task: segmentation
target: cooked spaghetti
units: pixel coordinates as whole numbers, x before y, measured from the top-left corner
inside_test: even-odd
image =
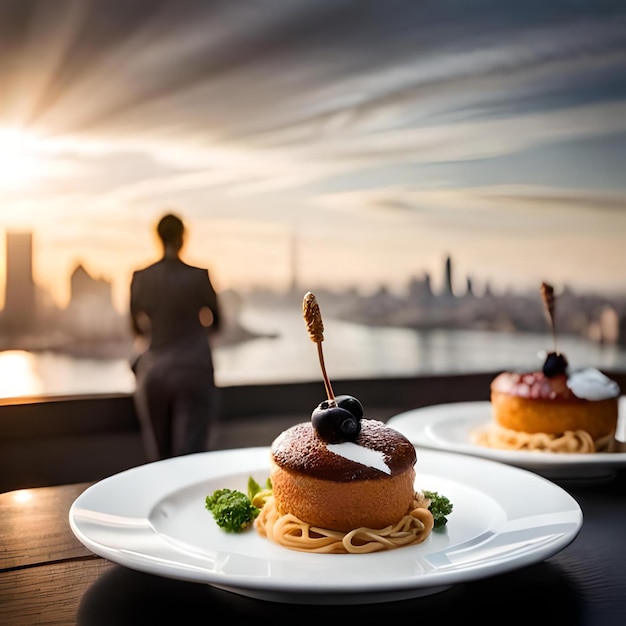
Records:
[[[258,516],[253,524],[260,535],[290,549],[309,552],[343,554],[368,553],[421,543],[429,536],[434,526],[433,516],[429,509],[430,500],[417,492],[414,499],[405,516],[395,524],[379,529],[360,527],[346,533],[312,526],[290,514],[281,514],[278,510],[273,496],[267,498]]]
[[[606,447],[609,439],[605,438],[594,442],[593,438],[584,430],[567,431],[561,434],[529,433],[507,429],[495,424],[489,425],[473,431],[471,435],[472,441],[478,445],[499,449],[514,450],[522,450],[559,453],[591,453],[596,452]]]

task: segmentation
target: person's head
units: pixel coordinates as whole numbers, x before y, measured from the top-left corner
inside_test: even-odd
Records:
[[[168,250],[177,252],[182,248],[185,229],[183,222],[179,217],[173,214],[166,214],[159,220],[157,227],[157,233],[162,243],[164,250]]]

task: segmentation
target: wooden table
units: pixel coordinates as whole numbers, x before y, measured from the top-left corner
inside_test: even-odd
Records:
[[[87,487],[86,483],[0,493],[0,626],[45,625],[113,626],[176,625],[203,623],[252,624],[271,619],[273,623],[300,624],[305,620],[317,623],[364,621],[418,625],[461,624],[470,621],[484,625],[506,623],[560,626],[624,626],[626,622],[626,471],[621,470],[609,482],[563,485],[579,502],[585,516],[581,532],[571,545],[546,561],[491,578],[468,582],[431,596],[389,603],[353,606],[311,606],[265,602],[243,597],[205,585],[163,578],[127,569],[92,555],[74,536],[68,524],[68,511],[75,498]]]

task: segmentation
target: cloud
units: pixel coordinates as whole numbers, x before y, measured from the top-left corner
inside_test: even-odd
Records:
[[[24,0],[24,5],[33,7],[31,19],[13,20],[13,29],[30,32],[26,46],[5,51],[20,55],[14,87],[21,101],[33,98],[26,121],[47,128],[52,132],[86,133],[93,129],[111,133],[149,127],[166,134],[171,128],[177,135],[194,132],[230,140],[268,132],[267,140],[278,129],[349,111],[365,114],[370,106],[382,112],[390,101],[408,99],[406,111],[429,99],[428,91],[458,85],[444,106],[445,111],[455,106],[455,98],[469,91],[467,81],[499,77],[502,81],[548,68],[570,77],[568,86],[575,90],[573,67],[579,77],[594,61],[604,67],[611,54],[625,50],[621,24],[610,11],[555,12],[550,3],[530,2],[522,10],[495,2],[373,2],[363,12],[354,2],[268,1],[263,7],[239,3],[173,2],[86,2],[60,2],[67,10],[49,11],[50,3]],[[31,73],[38,76],[39,90],[23,78]]]
[[[119,238],[132,247],[126,233],[147,232],[162,206],[182,207],[202,229],[211,220],[233,226],[219,252],[255,245],[244,224],[304,232],[311,246],[325,250],[323,264],[357,271],[365,256],[387,258],[397,273],[409,271],[417,237],[432,236],[422,244],[430,259],[450,244],[467,251],[495,231],[505,252],[509,239],[537,231],[540,212],[555,228],[573,209],[584,228],[610,234],[609,222],[623,215],[623,177],[615,165],[626,152],[626,10],[621,2],[586,3],[425,0],[421,2],[382,0],[366,3],[344,0],[268,0],[262,3],[207,2],[203,0],[57,0],[22,0],[0,3],[0,90],[9,96],[0,102],[0,126],[21,125],[44,140],[46,162],[56,164],[58,175],[25,195],[0,191],[6,223],[45,226],[49,254],[72,249],[68,239],[79,237],[80,224],[94,232],[93,245],[107,249],[106,237],[116,238],[112,222],[126,225]],[[148,251],[147,234],[125,260],[134,262]],[[77,226],[63,234],[55,225],[64,217]],[[574,239],[575,220],[564,224]],[[389,268],[368,268],[379,277]],[[259,247],[264,259],[279,258]]]

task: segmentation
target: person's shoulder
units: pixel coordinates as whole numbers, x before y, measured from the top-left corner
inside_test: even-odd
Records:
[[[184,263],[183,264],[187,271],[193,272],[199,275],[205,275],[208,273],[208,269],[206,268],[201,267]]]
[[[161,260],[144,267],[136,269],[132,272],[133,277],[140,277],[144,275],[150,274],[151,272],[155,271],[157,267],[161,264]]]

